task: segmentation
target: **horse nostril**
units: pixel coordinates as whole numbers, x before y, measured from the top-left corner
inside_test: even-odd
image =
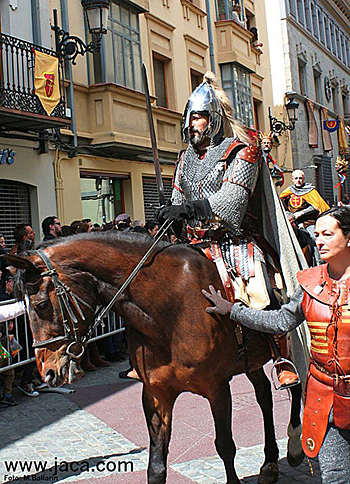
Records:
[[[45,375],[45,383],[48,383],[46,384],[51,385],[56,377],[56,374],[54,370],[51,369],[47,371]]]

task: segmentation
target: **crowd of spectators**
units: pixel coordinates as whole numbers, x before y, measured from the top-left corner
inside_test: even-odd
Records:
[[[0,372],[0,382],[2,389],[0,401],[3,406],[14,406],[18,404],[13,395],[13,386],[17,386],[19,390],[29,397],[38,397],[41,390],[47,386],[41,379],[34,361],[24,362],[34,357],[34,352],[32,348],[32,337],[29,327],[26,323],[24,301],[14,302],[13,285],[13,277],[8,269],[8,265],[4,259],[0,257],[0,369],[9,366],[9,368]],[[155,237],[159,229],[158,222],[152,221],[131,220],[129,214],[123,213],[115,217],[114,221],[104,224],[92,223],[91,219],[74,220],[71,224],[62,226],[57,216],[48,216],[42,222],[43,241],[49,241],[61,237],[66,237],[81,233],[116,231],[127,233],[138,233]],[[110,362],[124,360],[127,353],[127,327],[126,331],[105,337],[96,342],[91,342],[87,347],[81,362],[84,371],[94,371],[98,368],[110,366]],[[14,245],[10,248],[6,246],[6,241],[4,235],[0,234],[0,255],[7,254],[15,255],[26,253],[35,248],[35,233],[30,225],[22,223],[15,226],[13,230]],[[116,316],[111,312],[110,321],[110,332],[117,328]],[[130,368],[125,372],[121,372],[121,377],[127,377],[133,370],[130,362]],[[23,364],[14,368],[12,364],[22,360]]]

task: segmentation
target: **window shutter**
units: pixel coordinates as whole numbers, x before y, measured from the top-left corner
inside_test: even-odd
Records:
[[[159,206],[159,202],[157,186],[155,177],[143,177],[143,191],[144,203],[145,221],[151,221],[155,220],[157,207]],[[163,178],[164,193],[166,200],[171,199],[172,189],[172,183],[171,179]]]
[[[165,77],[164,66],[163,62],[153,57],[154,74],[155,80],[155,84],[156,96],[158,97],[157,104],[158,106],[167,107],[166,88]]]
[[[16,225],[22,223],[31,225],[31,216],[30,195],[29,186],[23,183],[7,180],[0,180],[0,204],[1,208],[0,213],[0,233],[4,235],[7,249],[9,249],[14,245],[13,230]]]

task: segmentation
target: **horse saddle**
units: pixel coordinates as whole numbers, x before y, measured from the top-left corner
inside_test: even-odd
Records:
[[[250,276],[248,280],[243,279],[240,275],[233,275],[232,271],[225,264],[219,244],[213,242],[207,247],[202,247],[203,254],[215,263],[223,285],[225,290],[227,299],[231,302],[240,301],[250,307],[257,309],[265,309],[270,303],[270,298],[261,261],[257,260],[252,257],[248,264],[254,268],[250,272]],[[253,255],[253,250],[249,251]],[[251,241],[248,245],[253,243]]]

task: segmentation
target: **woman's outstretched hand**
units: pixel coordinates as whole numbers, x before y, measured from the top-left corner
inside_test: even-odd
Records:
[[[226,315],[230,313],[232,308],[232,304],[221,296],[221,290],[216,291],[214,287],[210,284],[209,289],[210,293],[203,289],[202,290],[203,295],[215,306],[206,308],[207,313],[213,313],[221,315]]]

